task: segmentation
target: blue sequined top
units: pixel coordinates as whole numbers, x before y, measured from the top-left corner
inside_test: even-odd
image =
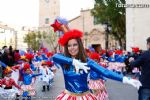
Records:
[[[85,92],[89,90],[87,80],[88,73],[86,73],[82,70],[81,69],[80,73],[76,73],[74,69],[75,69],[73,65],[72,64],[73,59],[68,57],[66,57],[60,54],[55,54],[52,58],[53,61],[60,64],[62,68],[64,76],[65,84],[65,89],[71,92],[76,93],[81,93]],[[94,61],[90,59],[87,59],[87,64],[89,68],[90,66],[90,70],[92,70],[108,78],[119,81],[122,81],[123,77],[116,73],[104,68],[98,64]],[[70,67],[67,71],[64,67],[64,64],[66,64],[70,65]]]

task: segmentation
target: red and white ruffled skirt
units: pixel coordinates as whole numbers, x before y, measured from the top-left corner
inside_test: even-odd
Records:
[[[94,92],[94,90],[100,91],[96,94],[95,95],[97,98],[97,100],[108,100],[108,94],[103,80],[99,79],[97,80],[89,80],[89,85],[88,83],[90,90],[91,88]]]
[[[19,95],[22,95],[23,93],[24,92],[26,91],[30,93],[28,94],[29,96],[34,96],[36,94],[35,88],[33,87],[33,85],[23,85],[21,86],[22,90],[21,90]],[[23,90],[23,91],[22,91]]]
[[[80,94],[73,93],[67,90],[64,90],[61,94],[57,96],[56,100],[97,100],[95,96],[88,91]]]

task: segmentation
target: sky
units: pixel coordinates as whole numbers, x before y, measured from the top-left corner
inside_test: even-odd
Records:
[[[38,14],[39,8],[38,9],[39,4],[38,0],[0,0],[0,22],[6,23],[11,25],[22,26],[26,26],[37,27],[38,25],[38,18],[39,12]],[[94,4],[94,0],[60,0],[60,16],[66,18],[66,19],[70,19],[75,18],[75,17],[80,15],[80,12],[81,8],[86,9],[88,9],[93,8]]]

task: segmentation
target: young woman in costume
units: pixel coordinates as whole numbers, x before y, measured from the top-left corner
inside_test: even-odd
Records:
[[[124,76],[122,76],[116,73],[106,69],[101,66],[96,62],[88,58],[85,53],[82,42],[81,38],[83,34],[81,31],[77,30],[66,30],[68,29],[64,23],[66,22],[62,21],[62,24],[60,19],[56,19],[54,24],[51,26],[53,26],[55,31],[59,30],[64,32],[64,34],[59,40],[59,44],[64,47],[64,54],[54,54],[52,58],[54,62],[59,63],[62,69],[64,77],[65,83],[65,90],[55,99],[58,100],[96,100],[96,98],[89,90],[87,79],[89,72],[88,70],[92,70],[108,78],[125,83],[133,85],[133,86],[138,88],[141,85],[139,81],[138,80],[130,79]]]

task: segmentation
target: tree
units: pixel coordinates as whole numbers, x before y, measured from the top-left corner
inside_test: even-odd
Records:
[[[26,34],[24,38],[24,42],[27,43],[28,47],[33,49],[34,50],[38,50],[40,46],[39,41],[41,40],[42,36],[40,32],[36,32],[32,31],[33,32],[28,32],[30,33]]]
[[[112,32],[109,34],[112,34],[115,38],[115,39],[119,41],[119,45],[122,47],[125,48],[123,47],[125,42],[127,41],[125,41],[126,37],[125,37],[126,32],[125,17],[125,8],[123,7],[118,7],[118,4],[125,4],[125,0],[95,0],[95,4],[94,7],[91,12],[93,16],[94,16],[96,20],[95,19],[95,23],[103,23],[107,22],[111,24],[112,28]]]
[[[52,51],[56,51],[56,50],[58,46],[57,41],[58,40],[57,37],[58,39],[57,33],[56,33],[53,31],[49,29],[46,33],[46,31],[30,32],[29,33],[25,35],[24,40],[25,43],[27,43],[28,47],[34,49],[34,50],[38,50],[40,48],[41,44],[41,42],[46,41],[49,45],[52,50]]]
[[[42,35],[45,37],[46,42],[50,44],[51,49],[54,49],[51,51],[56,51],[58,46],[58,41],[57,43],[58,38],[57,33],[56,34],[53,30],[49,30],[49,33],[47,35],[46,33]]]

